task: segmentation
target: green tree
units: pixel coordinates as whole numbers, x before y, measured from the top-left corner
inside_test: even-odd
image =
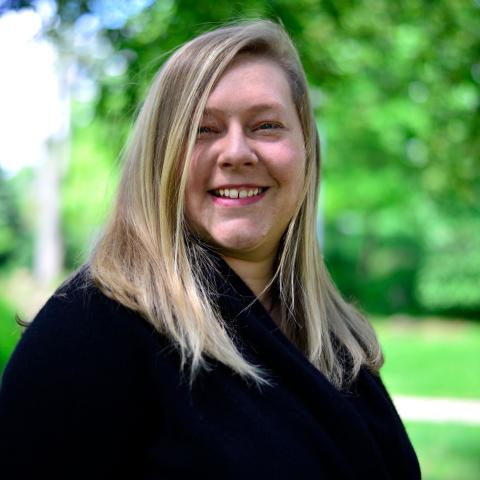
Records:
[[[77,30],[93,17],[100,18],[101,27],[95,32],[97,49],[94,55],[86,49],[74,52],[76,61],[97,88],[91,103],[77,103],[74,112],[73,157],[64,187],[64,220],[68,257],[72,263],[101,222],[84,212],[102,211],[102,182],[116,179],[117,159],[136,111],[153,76],[172,49],[198,33],[225,22],[250,17],[273,18],[283,23],[296,43],[307,72],[322,139],[323,157],[323,193],[325,256],[334,277],[346,295],[357,300],[368,309],[384,312],[407,310],[420,312],[451,311],[476,313],[480,312],[478,246],[472,239],[477,237],[480,199],[479,157],[480,65],[480,6],[470,0],[405,1],[369,0],[362,2],[321,0],[248,0],[243,2],[176,0],[149,2],[69,1],[57,1],[57,19],[51,23],[51,38]],[[132,4],[140,5],[135,12],[128,8]]]

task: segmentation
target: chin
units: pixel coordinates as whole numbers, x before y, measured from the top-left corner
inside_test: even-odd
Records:
[[[211,238],[217,247],[226,252],[236,253],[240,254],[253,252],[262,246],[264,238],[260,235],[248,235],[247,232],[243,232],[230,235],[216,235]]]

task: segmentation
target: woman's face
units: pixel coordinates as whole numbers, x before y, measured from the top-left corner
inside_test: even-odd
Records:
[[[280,66],[271,60],[254,56],[242,55],[226,70],[208,99],[195,146],[186,191],[186,209],[188,221],[200,237],[218,248],[223,254],[240,258],[260,259],[275,255],[281,238],[297,207],[304,181],[305,165],[305,150],[302,130],[285,73]]]

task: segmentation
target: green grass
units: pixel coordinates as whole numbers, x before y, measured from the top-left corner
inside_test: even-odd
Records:
[[[480,323],[443,320],[417,320],[405,317],[400,320],[390,319],[375,321],[374,325],[383,348],[385,357],[385,365],[382,371],[382,377],[391,394],[399,394],[419,396],[437,396],[480,399]],[[419,459],[424,480],[480,480],[480,426],[449,423],[433,423],[406,421],[405,424]]]
[[[468,398],[480,398],[480,323],[441,320],[433,321],[405,321],[397,322],[389,320],[374,322],[385,357],[385,364],[382,370],[382,377],[391,394],[397,394],[421,396],[438,396]]]
[[[20,329],[15,321],[15,315],[14,311],[5,301],[0,298],[0,376],[20,336]]]
[[[440,424],[419,422],[406,422],[406,427],[417,454],[421,467],[423,480],[478,480],[480,476],[480,427],[445,423]]]

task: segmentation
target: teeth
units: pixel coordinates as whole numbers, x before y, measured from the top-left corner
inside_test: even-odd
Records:
[[[222,197],[234,199],[241,199],[254,196],[260,194],[263,190],[262,188],[244,189],[236,189],[219,189],[214,191],[215,195]]]

